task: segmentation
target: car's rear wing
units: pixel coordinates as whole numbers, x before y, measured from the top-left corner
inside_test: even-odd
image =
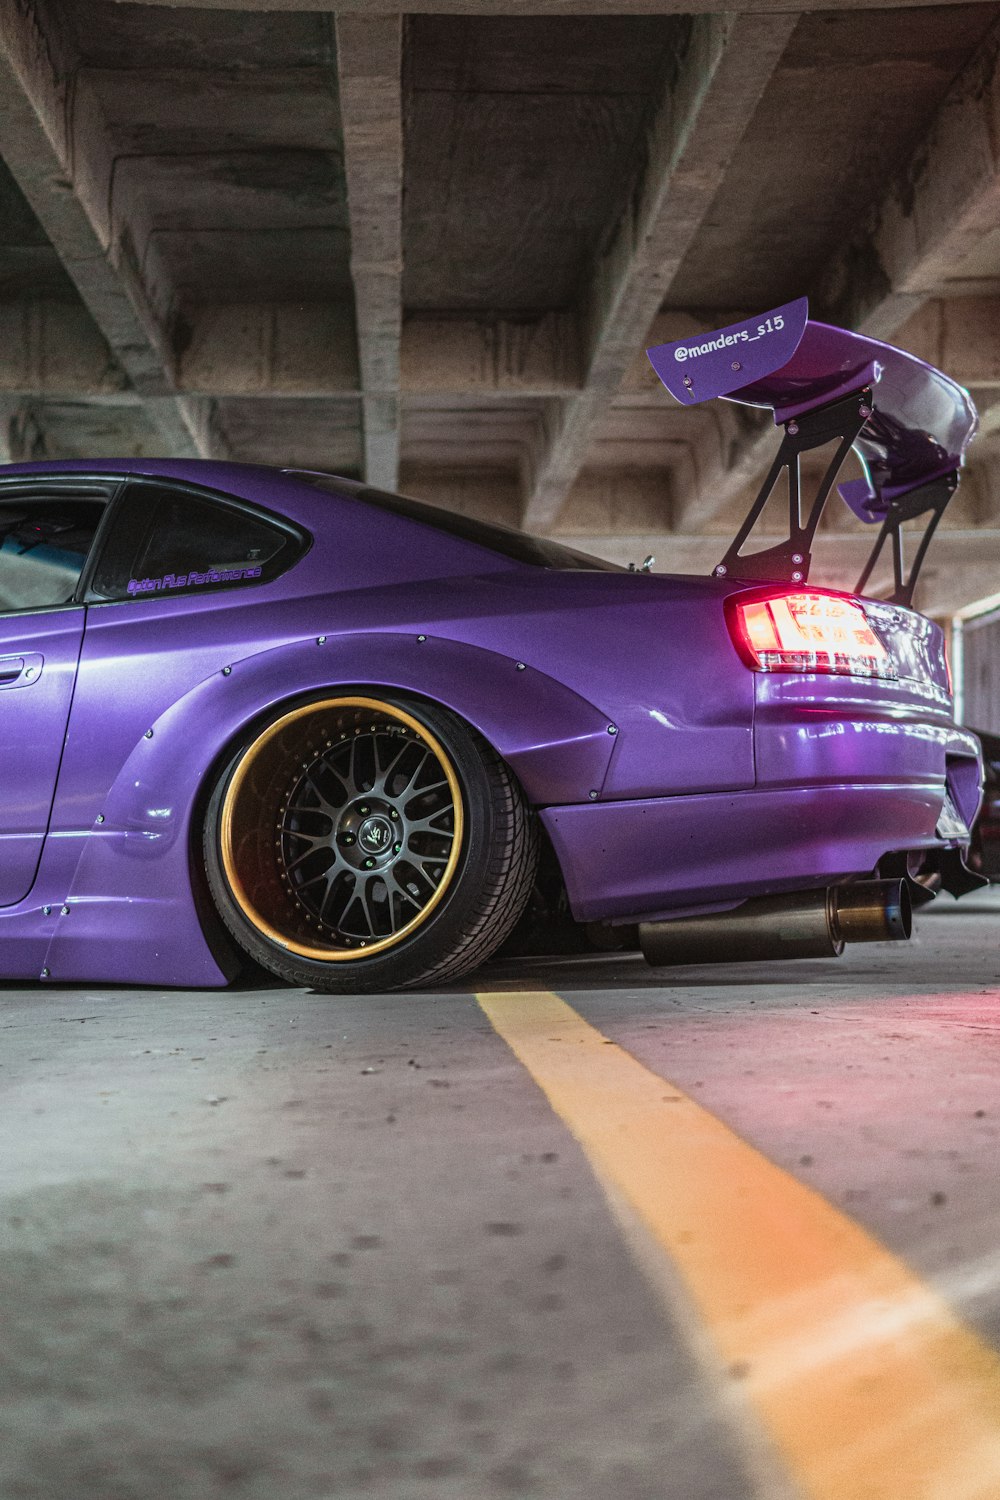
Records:
[[[809,319],[806,297],[768,313],[718,330],[650,348],[647,353],[659,378],[678,401],[688,405],[719,397],[743,404],[770,408],[785,433],[775,461],[736,538],[715,571],[755,579],[804,581],[808,578],[813,538],[834,481],[851,446],[861,461],[865,477],[838,486],[842,499],[862,522],[882,524],[856,590],[862,592],[887,541],[891,544],[894,578],[893,601],[909,604],[930,538],[957,485],[965,450],[977,427],[976,411],[966,390],[917,357],[879,341]],[[789,539],[756,553],[740,554],[782,472],[788,470]],[[810,506],[804,511],[801,498],[800,455],[833,442],[838,446]],[[928,518],[911,565],[904,567],[902,522],[921,516]]]

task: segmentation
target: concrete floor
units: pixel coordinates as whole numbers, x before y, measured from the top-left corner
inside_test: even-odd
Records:
[[[286,989],[215,993],[9,987],[0,991],[0,1497],[4,1500],[270,1500],[528,1496],[567,1500],[724,1500],[816,1493],[780,1462],[714,1355],[665,1253],[639,1236],[535,1081],[468,991],[334,1000]],[[940,1296],[989,1351],[1000,1348],[1000,1182],[996,1171],[1000,1106],[1000,899],[993,893],[920,915],[912,944],[851,949],[839,962],[652,972],[638,959],[504,963],[474,976],[479,992],[552,991],[650,1073],[669,1082],[883,1244]],[[844,1495],[889,1493],[877,1479]]]

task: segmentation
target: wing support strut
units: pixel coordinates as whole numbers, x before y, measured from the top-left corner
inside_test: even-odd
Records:
[[[835,480],[850,449],[873,412],[871,388],[864,387],[849,396],[785,421],[782,441],[772,465],[740,529],[722,560],[714,569],[714,576],[803,583],[809,579],[813,540]],[[783,472],[787,474],[789,509],[787,540],[757,552],[741,555],[741,550],[752,532]],[[837,446],[804,518],[800,460],[802,454],[835,441]]]
[[[874,546],[854,591],[859,594],[864,591],[886,542],[890,543],[893,568],[893,590],[887,597],[888,601],[907,607],[911,606],[914,590],[923,561],[936,528],[959,483],[958,471],[954,471],[891,500]],[[923,515],[928,517],[909,570],[905,566],[902,526],[904,521],[914,519]]]

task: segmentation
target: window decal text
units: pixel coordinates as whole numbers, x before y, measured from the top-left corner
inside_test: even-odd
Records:
[[[212,567],[203,572],[192,570],[186,573],[169,573],[157,578],[147,577],[129,580],[127,590],[130,597],[159,592],[168,592],[181,589],[261,578],[262,566],[220,569]]]

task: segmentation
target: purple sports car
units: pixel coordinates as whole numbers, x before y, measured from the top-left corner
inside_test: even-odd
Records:
[[[597,936],[636,935],[651,962],[838,953],[846,940],[907,936],[910,900],[974,884],[962,860],[981,792],[978,742],[955,726],[941,630],[908,606],[925,544],[953,490],[976,416],[964,390],[925,364],[885,345],[808,320],[804,300],[747,323],[649,351],[664,384],[684,403],[719,397],[771,408],[783,435],[774,466],[741,531],[710,579],[620,569],[536,539],[320,473],[209,462],[142,461],[23,464],[0,473],[0,679],[4,802],[0,880],[0,972],[5,977],[224,986],[248,958],[284,980],[330,992],[438,984],[470,970],[534,920]],[[853,445],[866,474],[839,489],[860,522],[874,525],[873,561],[850,596],[808,586],[811,544],[842,460]],[[788,538],[754,552],[751,536],[772,488],[788,479]],[[833,458],[814,495],[802,493],[800,455],[833,445]],[[863,596],[877,557],[891,572],[887,598]],[[913,567],[904,565],[903,523],[925,525]]]

